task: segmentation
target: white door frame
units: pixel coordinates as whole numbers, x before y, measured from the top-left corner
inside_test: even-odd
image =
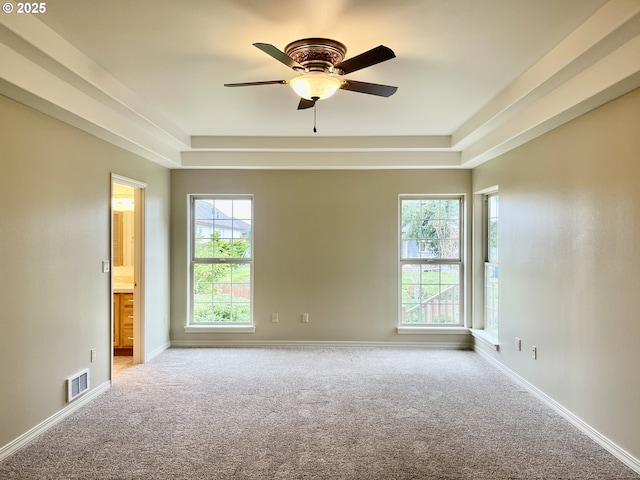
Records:
[[[134,319],[133,332],[134,336],[133,363],[144,363],[145,330],[144,325],[145,300],[144,296],[145,266],[145,191],[147,184],[140,181],[112,173],[111,178],[111,195],[110,199],[111,221],[113,223],[113,206],[111,200],[113,196],[113,184],[116,183],[134,188],[134,300]],[[113,311],[111,317],[110,341],[111,359],[111,379],[113,379]],[[111,295],[109,304],[113,306],[113,275],[111,275],[110,290]],[[113,224],[111,230],[111,250],[113,249]],[[111,263],[113,259],[113,251],[111,251]]]

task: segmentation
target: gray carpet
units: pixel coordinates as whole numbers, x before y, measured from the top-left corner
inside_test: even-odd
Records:
[[[0,479],[470,479],[640,479],[637,475],[521,387],[473,352],[417,349],[367,348],[252,348],[246,349],[170,349],[149,363],[133,367],[118,376],[115,386],[0,464]]]

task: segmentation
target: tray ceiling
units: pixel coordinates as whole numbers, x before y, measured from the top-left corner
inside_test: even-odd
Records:
[[[96,2],[66,0],[47,3],[47,12],[37,15],[3,14],[0,18],[0,92],[161,164],[173,168],[471,168],[640,85],[640,2],[630,0],[405,0],[395,1],[347,0],[266,2],[255,0],[189,0],[178,2],[150,0]],[[330,37],[347,45],[346,59],[383,43],[395,51],[397,58],[350,74],[349,79],[399,86],[397,94],[387,98],[341,91],[317,104],[318,134],[313,133],[313,109],[297,111],[298,98],[286,84],[229,89],[223,83],[293,78],[294,72],[251,45],[263,41],[282,49],[293,40],[307,37]]]

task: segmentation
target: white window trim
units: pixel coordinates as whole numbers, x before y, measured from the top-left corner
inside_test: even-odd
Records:
[[[464,326],[448,325],[436,326],[438,325],[401,325],[396,328],[397,334],[405,335],[428,334],[453,334],[457,335],[461,334],[468,335],[470,329]]]
[[[400,194],[398,198],[398,264],[398,325],[396,329],[397,334],[407,335],[416,334],[469,334],[466,319],[466,275],[465,270],[466,246],[466,194]],[[403,199],[460,199],[460,241],[459,260],[453,260],[449,259],[436,261],[422,259],[416,263],[437,264],[456,264],[460,266],[459,279],[460,310],[459,317],[461,322],[459,325],[443,324],[402,324],[402,263],[411,263],[411,260],[402,258],[402,247],[401,243],[402,229],[402,203]]]
[[[194,199],[249,199],[252,201],[251,206],[252,210],[251,215],[253,223],[254,196],[251,194],[187,194],[188,216],[189,221],[188,230],[188,246],[187,250],[188,264],[188,296],[187,319],[184,328],[185,333],[255,333],[256,328],[253,315],[254,311],[254,267],[255,257],[253,233],[252,228],[251,249],[251,274],[250,287],[251,297],[250,301],[251,307],[251,321],[246,323],[237,323],[217,322],[193,324],[193,269],[195,264],[200,263],[193,260],[194,239],[194,213],[192,208]]]
[[[226,325],[220,324],[205,324],[201,325],[189,324],[184,327],[185,333],[255,333],[255,325],[243,324],[236,324],[234,325],[230,324]]]
[[[474,192],[473,213],[473,231],[474,233],[472,243],[474,272],[475,272],[472,282],[473,288],[472,309],[472,327],[470,331],[474,338],[489,347],[495,350],[499,350],[499,333],[495,334],[484,329],[485,307],[484,303],[485,291],[485,284],[486,244],[485,240],[487,236],[486,228],[486,212],[485,201],[488,196],[492,194],[499,194],[499,185],[493,185],[493,186]]]
[[[495,351],[499,351],[499,346],[498,337],[494,334],[483,329],[475,329],[471,328],[473,329],[468,329],[474,338]]]

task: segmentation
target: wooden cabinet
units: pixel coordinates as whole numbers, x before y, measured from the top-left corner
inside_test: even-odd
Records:
[[[113,298],[114,324],[114,343],[113,345],[114,349],[133,349],[133,331],[134,309],[134,297],[133,293],[115,293]]]

